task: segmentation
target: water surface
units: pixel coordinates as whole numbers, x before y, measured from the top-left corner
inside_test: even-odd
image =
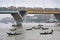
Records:
[[[55,23],[23,23],[23,26],[21,27],[15,27],[17,28],[16,32],[21,32],[22,34],[23,35],[18,35],[10,36],[6,33],[10,31],[9,29],[14,28],[10,25],[13,25],[11,23],[7,24],[0,23],[0,40],[60,40],[60,26],[56,26],[58,25]],[[40,32],[44,32],[40,29],[33,29],[28,31],[25,29],[30,28],[37,25],[39,24],[45,25],[42,27],[48,27],[49,28],[49,32],[52,28],[54,30],[53,34],[45,35],[41,35]]]

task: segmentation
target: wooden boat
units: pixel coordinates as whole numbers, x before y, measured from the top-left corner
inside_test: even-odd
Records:
[[[32,27],[32,28],[36,29],[40,29],[42,27],[38,26],[34,27],[36,26]]]
[[[40,27],[44,25],[39,25],[41,24],[37,25],[40,26]]]
[[[7,32],[8,35],[19,35],[23,33],[15,33],[17,32],[13,33],[11,32],[9,33]]]
[[[48,28],[42,28],[42,30],[48,30]]]
[[[32,30],[32,28],[28,29],[25,30]]]
[[[53,32],[53,30],[50,31],[52,32],[48,32],[40,33],[42,35],[52,34]]]
[[[40,25],[38,25],[31,28],[38,29],[43,28],[40,26],[44,26],[42,25],[38,24]]]
[[[40,27],[31,27],[35,29],[40,29]]]
[[[15,27],[14,29],[10,29],[10,31],[15,31],[16,29]]]

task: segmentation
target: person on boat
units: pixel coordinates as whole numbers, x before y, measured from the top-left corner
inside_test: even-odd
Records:
[[[46,32],[47,31],[43,32],[46,33]]]
[[[38,25],[39,28],[42,28],[41,25]]]
[[[54,31],[52,30],[51,30],[52,32]]]

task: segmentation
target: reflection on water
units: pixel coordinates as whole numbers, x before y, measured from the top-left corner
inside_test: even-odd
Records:
[[[42,27],[48,27],[49,29],[53,29],[54,30],[53,34],[46,35],[42,35],[40,34],[41,30],[42,29],[36,29],[38,30],[33,29],[28,31],[25,29],[30,28],[33,26],[39,25],[36,23],[29,23],[25,24],[27,25],[23,24],[23,27],[14,27],[18,29],[15,31],[23,34],[19,35],[10,36],[5,32],[9,32],[10,30],[9,29],[13,27],[9,24],[6,25],[4,24],[0,26],[0,40],[60,40],[60,27],[56,26],[56,24],[54,23],[39,23],[45,25]],[[2,28],[3,26],[4,28]],[[7,28],[5,28],[5,27],[6,27]]]

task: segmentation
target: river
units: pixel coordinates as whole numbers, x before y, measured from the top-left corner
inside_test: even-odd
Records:
[[[58,25],[55,23],[23,23],[23,26],[22,27],[15,27],[16,28],[17,28],[17,32],[21,32],[23,34],[19,35],[16,35],[10,36],[6,33],[10,31],[9,29],[14,28],[13,26],[12,28],[12,24],[10,23],[8,24],[0,23],[0,40],[60,40],[60,26],[56,26]],[[39,24],[45,25],[42,27],[48,27],[50,29],[48,30],[53,29],[54,30],[53,34],[45,35],[41,35],[40,32],[42,32],[41,29],[33,29],[28,31],[25,29],[30,28],[37,25]]]

